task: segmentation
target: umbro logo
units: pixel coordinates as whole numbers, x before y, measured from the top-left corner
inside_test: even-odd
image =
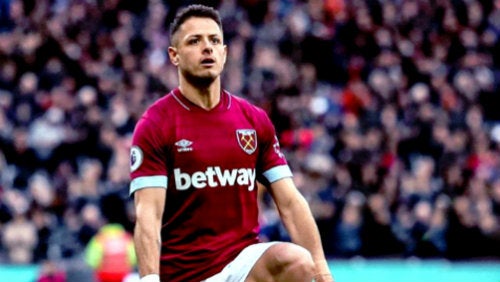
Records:
[[[193,142],[185,139],[178,140],[180,141],[175,142],[175,144],[177,147],[177,151],[180,152],[188,152],[193,150],[192,146]]]

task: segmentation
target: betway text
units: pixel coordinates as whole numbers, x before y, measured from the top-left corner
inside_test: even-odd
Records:
[[[248,186],[248,190],[251,191],[255,188],[255,179],[256,173],[255,169],[247,168],[222,169],[218,166],[213,167],[209,166],[205,171],[198,171],[191,174],[182,172],[180,168],[174,169],[174,174],[176,189],[179,190],[186,190],[192,187],[200,189],[207,187],[219,187],[239,185],[244,186]]]

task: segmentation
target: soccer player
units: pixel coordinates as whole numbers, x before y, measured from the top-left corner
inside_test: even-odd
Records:
[[[227,55],[227,48],[224,44],[220,16],[216,10],[202,5],[192,5],[181,10],[172,23],[170,32],[171,44],[168,50],[171,62],[178,68],[179,86],[150,106],[136,125],[131,152],[131,177],[130,192],[134,197],[136,216],[134,239],[141,282],[181,282],[202,281],[210,282],[277,281],[333,281],[323,251],[318,231],[307,203],[294,185],[291,172],[280,149],[273,125],[264,111],[222,89],[220,77]],[[257,181],[266,185],[275,202],[292,241],[259,243],[258,232]]]

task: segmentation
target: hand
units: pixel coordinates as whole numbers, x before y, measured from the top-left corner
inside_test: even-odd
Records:
[[[316,272],[316,273],[313,277],[315,282],[334,282],[334,280],[329,268],[328,261],[325,259],[318,259],[320,260],[315,260]]]
[[[317,282],[334,282],[333,276],[329,273],[323,273],[319,274],[316,274],[314,277],[314,281]]]

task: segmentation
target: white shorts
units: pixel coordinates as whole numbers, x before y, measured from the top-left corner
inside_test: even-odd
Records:
[[[257,243],[249,246],[242,250],[238,256],[232,261],[219,273],[203,281],[204,282],[244,282],[250,271],[257,261],[267,249],[278,242],[268,242],[264,243]]]

